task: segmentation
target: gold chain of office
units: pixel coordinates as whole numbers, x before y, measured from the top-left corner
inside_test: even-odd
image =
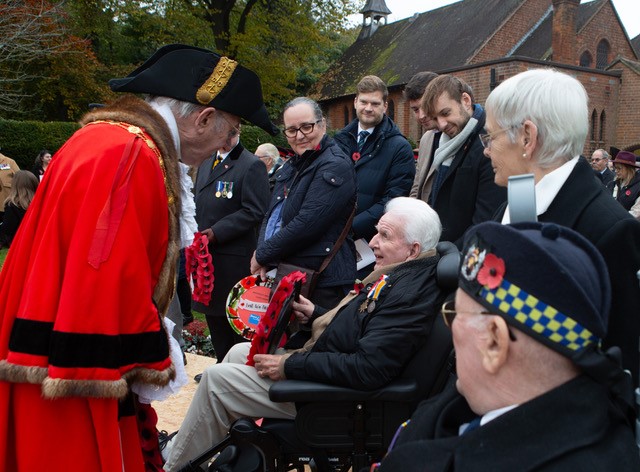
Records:
[[[140,127],[123,122],[106,120],[97,120],[87,124],[87,126],[94,124],[107,124],[117,126],[138,137],[144,141],[148,148],[152,150],[157,157],[163,176],[163,180],[167,194],[168,204],[172,206],[175,202],[175,198],[170,189],[167,180],[166,170],[164,160],[158,148],[153,141]]]

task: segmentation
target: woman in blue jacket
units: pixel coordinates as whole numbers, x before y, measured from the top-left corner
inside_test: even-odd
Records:
[[[299,97],[289,102],[284,109],[284,133],[295,155],[286,162],[278,173],[270,204],[261,228],[257,248],[251,262],[251,273],[259,273],[263,277],[269,269],[282,262],[317,270],[338,239],[347,222],[356,202],[356,183],[354,170],[346,155],[326,133],[326,123],[318,103],[306,97]],[[322,306],[335,306],[352,286],[356,275],[356,257],[352,240],[347,238],[325,270],[321,274],[311,300]]]

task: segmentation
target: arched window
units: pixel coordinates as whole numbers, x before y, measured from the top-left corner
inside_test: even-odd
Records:
[[[595,141],[596,139],[596,133],[597,117],[597,113],[595,109],[592,111],[591,118],[591,130],[590,137],[591,141]]]
[[[395,114],[395,105],[393,100],[388,100],[388,103],[387,114],[391,120],[394,120]]]
[[[585,67],[592,67],[593,63],[593,59],[592,56],[589,51],[584,51],[580,57],[580,66]]]
[[[599,141],[604,143],[605,139],[606,117],[605,111],[603,110],[600,115]]]
[[[609,63],[609,56],[610,46],[608,42],[604,39],[599,42],[597,47],[596,66],[597,69],[604,69]]]
[[[350,109],[346,106],[344,106],[343,110],[344,126],[348,125],[350,121],[349,110]]]

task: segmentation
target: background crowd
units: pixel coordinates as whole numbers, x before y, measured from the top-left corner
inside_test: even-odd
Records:
[[[269,401],[268,387],[283,379],[311,380],[366,390],[377,389],[397,377],[426,340],[440,312],[451,328],[457,358],[455,378],[443,394],[422,406],[380,470],[397,470],[401,465],[421,471],[428,462],[434,470],[562,470],[616,463],[616,470],[632,470],[639,465],[632,432],[634,408],[628,397],[638,379],[640,232],[640,167],[633,152],[596,150],[589,160],[581,155],[588,130],[588,95],[577,79],[550,69],[529,70],[502,82],[481,106],[467,83],[454,76],[420,72],[408,83],[404,94],[424,132],[417,155],[387,113],[388,89],[380,77],[364,76],[354,89],[356,118],[332,137],[319,103],[301,96],[284,105],[280,130],[271,122],[264,104],[259,77],[233,60],[200,48],[172,44],[161,49],[128,76],[110,81],[113,92],[145,93],[146,100],[126,97],[85,117],[82,127],[54,157],[44,149],[35,160],[33,172],[19,170],[11,159],[0,155],[4,212],[0,236],[12,249],[0,279],[0,297],[7,302],[0,324],[0,453],[6,470],[28,470],[39,462],[27,453],[36,433],[56,426],[62,408],[68,415],[71,438],[48,440],[46,450],[56,467],[95,470],[177,470],[224,436],[232,422],[241,416],[295,419],[296,406]],[[192,244],[196,230],[205,237],[215,280],[211,302],[192,305],[206,316],[218,362],[203,372],[193,403],[177,435],[162,441],[162,458],[156,434],[144,436],[140,411],[152,416],[150,404],[184,372],[183,355],[165,335],[165,313],[183,324],[193,316],[179,252]],[[227,294],[241,278],[254,274],[263,280],[284,264],[317,273],[309,292],[292,304],[298,335],[276,355],[256,355],[247,366],[248,343],[227,323]],[[532,174],[538,223],[517,224],[506,197],[510,176]],[[463,256],[456,295],[438,288],[435,273],[442,241],[452,241]],[[242,146],[241,119],[274,134],[283,131],[293,155],[285,159],[274,145],[266,142],[252,152]],[[358,269],[357,240],[370,248],[374,262]],[[516,440],[536,445],[524,452],[503,446]],[[69,444],[85,445],[69,466]],[[36,285],[45,269],[53,273],[48,282]]]

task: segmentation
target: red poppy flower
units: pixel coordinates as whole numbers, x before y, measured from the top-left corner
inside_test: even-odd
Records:
[[[628,190],[625,192],[626,196],[630,196],[631,195],[631,191],[629,190]]]
[[[240,282],[243,289],[247,290],[251,288],[256,285],[257,277],[246,277],[240,280]]]
[[[361,156],[359,152],[354,152],[352,155],[352,159],[355,163],[356,162],[360,159]]]
[[[354,283],[354,285],[353,289],[357,295],[358,294],[359,294],[362,289],[364,288],[364,284],[361,282],[357,282],[359,283]]]
[[[490,253],[485,256],[482,268],[478,271],[477,279],[480,283],[490,289],[494,289],[500,285],[503,279],[505,268],[504,260]]]
[[[299,271],[295,271],[282,278],[278,286],[269,303],[267,310],[261,318],[251,343],[250,351],[247,360],[246,365],[254,366],[253,358],[255,354],[263,354],[267,353],[270,346],[268,344],[268,337],[271,329],[275,327],[284,304],[287,298],[293,294],[295,281],[301,281],[303,284],[307,276]],[[286,334],[281,341],[278,347],[282,347],[286,342]],[[291,311],[290,320],[295,316]]]

